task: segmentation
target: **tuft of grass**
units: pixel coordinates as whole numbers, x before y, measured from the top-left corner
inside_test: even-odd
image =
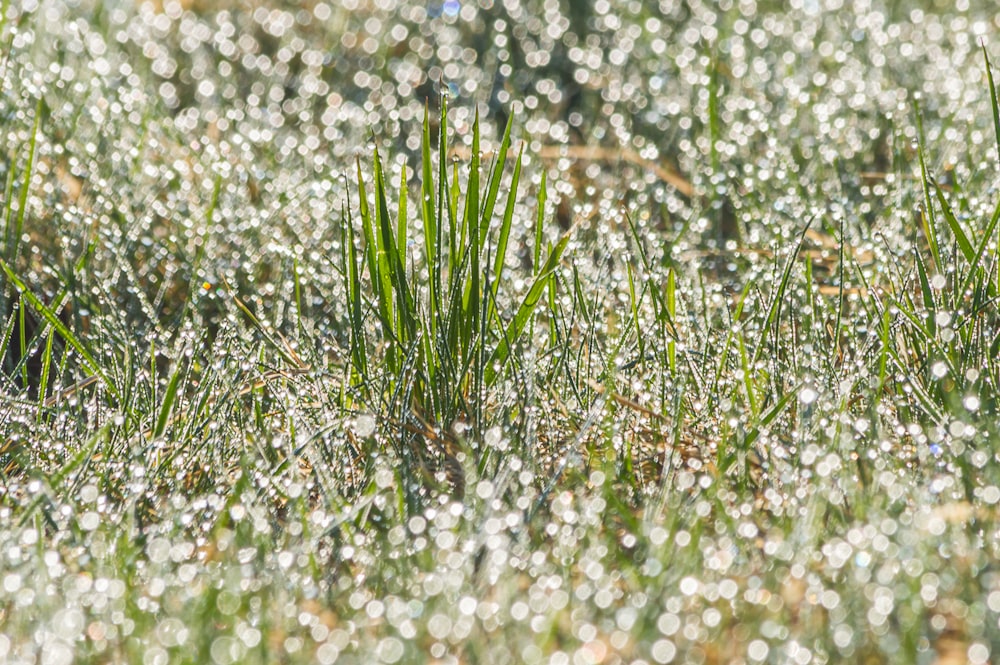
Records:
[[[509,178],[505,175],[514,117],[512,113],[483,182],[481,178],[479,116],[472,125],[470,162],[465,180],[448,175],[449,132],[447,102],[442,99],[436,160],[431,143],[429,111],[424,109],[420,201],[422,243],[412,241],[408,215],[407,168],[402,167],[396,218],[392,218],[386,177],[379,150],[374,150],[372,199],[369,195],[359,159],[357,170],[359,230],[350,211],[346,214],[342,261],[347,277],[347,304],[350,314],[352,374],[358,406],[388,415],[397,423],[417,423],[422,430],[450,432],[457,423],[465,423],[470,438],[479,441],[491,422],[492,391],[504,374],[557,270],[571,234],[564,233],[542,262],[539,244],[542,237],[544,198],[540,200],[536,223],[535,268],[518,303],[508,304],[516,296],[506,270],[522,169],[523,147],[519,149]]]

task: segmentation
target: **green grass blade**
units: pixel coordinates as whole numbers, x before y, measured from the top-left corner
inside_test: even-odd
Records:
[[[440,213],[435,204],[435,185],[431,152],[429,109],[425,103],[422,139],[422,166],[421,203],[423,228],[425,263],[427,271],[429,332],[432,337],[436,336],[439,314],[440,274],[440,256],[439,217]],[[439,155],[440,162],[444,163],[444,155]]]
[[[764,334],[775,326],[780,318],[781,307],[790,281],[792,270],[805,240],[806,234],[811,226],[813,220],[811,217],[806,223],[801,233],[797,244],[792,254],[788,259],[784,267],[781,279],[778,286],[771,295],[770,303],[763,327]],[[750,366],[754,368],[765,345],[761,339],[754,351]]]
[[[917,121],[919,142],[918,147],[918,154],[920,169],[924,208],[922,217],[923,221],[923,229],[930,248],[935,270],[941,271],[942,267],[938,240],[936,214],[932,203],[930,178],[927,169],[923,145],[924,141],[923,134],[922,116],[918,106],[917,111]]]
[[[14,230],[12,226],[13,212],[13,191],[15,175],[15,169],[9,167],[4,189],[4,207],[3,216],[4,220],[3,249],[3,253],[9,261],[13,260],[12,254],[14,246]]]
[[[487,385],[491,385],[497,377],[496,366],[504,364],[509,356],[512,346],[518,339],[523,332],[546,288],[559,263],[570,238],[570,234],[566,232],[552,250],[545,263],[537,274],[533,283],[513,318],[509,323],[505,333],[487,363],[485,381]]]
[[[391,334],[395,334],[395,328],[393,314],[392,283],[385,251],[381,243],[383,236],[379,231],[377,207],[374,213],[369,204],[359,159],[357,165],[357,172],[359,195],[359,208],[365,245],[365,254],[367,258],[370,280],[378,311],[383,324]]]
[[[388,200],[385,177],[377,147],[375,153],[375,176],[376,220],[381,239],[382,258],[384,262],[380,267],[386,274],[388,281],[396,295],[396,309],[399,319],[394,332],[400,343],[404,345],[409,340],[413,338],[416,327],[412,298],[409,290],[404,263],[394,235],[388,208]],[[397,225],[403,225],[405,230],[405,223],[401,221]],[[405,203],[402,209],[405,213]]]
[[[27,286],[15,273],[9,264],[4,260],[0,258],[0,267],[14,286],[20,293],[23,299],[27,301],[35,311],[41,315],[54,329],[80,356],[89,371],[100,378],[105,388],[117,398],[117,393],[114,387],[106,378],[103,371],[87,347],[61,320],[53,309],[47,306],[29,290]]]
[[[480,254],[483,244],[481,238],[486,234],[481,233],[479,213],[480,163],[480,137],[479,116],[477,111],[473,126],[472,151],[466,194],[466,204],[462,224],[461,252],[468,252],[469,279],[463,290],[463,339],[467,345],[471,342],[473,329],[479,323],[481,294],[480,287]]]
[[[522,165],[523,149],[523,144],[515,163],[508,196],[500,229],[494,257],[492,295],[490,306],[492,312],[503,276],[509,239],[513,221],[513,217]]]
[[[986,67],[990,99],[994,123],[995,135],[998,153],[998,162],[1000,162],[1000,105],[998,102],[997,92],[992,71],[991,65],[985,45],[983,42],[982,47]]]
[[[46,397],[51,370],[53,355],[53,351],[55,336],[49,333],[46,338],[45,348],[41,360],[41,368],[38,391],[39,407],[44,406],[46,402]],[[43,409],[39,408],[38,413],[39,421],[42,417]]]
[[[875,394],[877,398],[881,397],[886,385],[887,379],[887,372],[889,352],[891,341],[890,333],[891,329],[891,315],[887,307],[882,314],[882,320],[880,330],[880,339],[881,347],[879,355],[878,368],[879,381]]]
[[[407,218],[408,212],[407,171],[407,167],[405,162],[401,167],[399,190],[396,248],[401,262],[404,268],[406,264],[406,254],[408,230],[408,222]]]
[[[355,370],[365,377],[368,373],[365,338],[363,323],[363,307],[359,274],[361,269],[356,247],[353,220],[350,214],[348,205],[347,211],[343,214],[345,221],[342,232],[342,238],[344,270],[347,280],[346,288],[347,292],[351,330],[351,352]]]
[[[73,473],[88,463],[101,443],[107,441],[112,424],[108,423],[95,432],[93,436],[82,446],[77,453],[60,465],[58,470],[43,480],[46,489],[36,494],[30,504],[25,507],[18,525],[22,527],[32,518],[34,512],[47,500],[51,502],[53,498],[47,490],[58,490],[64,488],[65,483]]]
[[[754,384],[754,379],[755,373],[749,363],[744,340],[744,336],[741,331],[737,336],[737,344],[740,356],[741,367],[743,375],[744,388],[748,406],[752,417],[756,418],[758,414],[756,391]]]
[[[171,414],[177,400],[177,396],[181,378],[185,374],[183,366],[179,363],[172,375],[167,386],[160,408],[158,417],[151,436],[155,439],[163,436],[170,421]]]
[[[634,331],[638,348],[638,361],[640,362],[645,356],[645,339],[640,325],[639,312],[639,300],[636,293],[634,274],[632,267],[631,262],[626,262],[626,267],[630,309]]]
[[[27,325],[26,312],[27,307],[18,307],[18,327],[19,347],[23,355],[21,366],[21,377],[24,385],[28,386],[28,362],[27,364],[28,352]]]
[[[13,339],[14,331],[17,321],[17,317],[11,312],[3,326],[2,336],[0,336],[0,361],[6,361],[9,346]],[[7,371],[7,366],[0,366],[0,370]]]
[[[673,323],[676,319],[676,278],[674,269],[670,268],[667,275],[666,296],[663,311],[672,331],[676,330]],[[676,352],[676,341],[674,334],[667,342],[667,361],[672,375],[676,375],[677,371]]]
[[[37,144],[37,138],[44,107],[44,100],[40,97],[36,105],[35,115],[32,132],[30,137],[28,155],[21,189],[19,193],[17,217],[13,233],[8,236],[8,245],[6,253],[11,266],[16,265],[26,212],[28,196],[32,177]]]
[[[489,227],[494,211],[502,178],[505,168],[507,156],[510,144],[510,136],[515,114],[511,113],[508,120],[498,151],[496,155],[487,180],[487,195],[484,203],[480,223],[481,234],[480,245],[485,244]],[[517,187],[512,185],[509,201]]]
[[[960,223],[957,219],[941,188],[937,183],[933,183],[934,191],[937,200],[941,207],[947,222],[963,255],[970,264],[975,268],[975,259],[976,251],[968,237],[962,228]]]
[[[459,274],[458,267],[464,259],[461,249],[464,245],[464,238],[459,241],[458,214],[458,201],[460,197],[459,173],[457,162],[453,166],[448,192],[447,207],[449,218],[449,279],[451,280]]]
[[[784,394],[760,419],[752,429],[748,433],[744,444],[747,449],[759,438],[762,430],[768,426],[781,414],[792,399],[798,394],[800,386],[796,386]]]
[[[924,263],[919,251],[915,252],[916,263],[923,301],[926,312],[925,326],[924,330],[928,337],[933,338],[936,327],[935,316],[937,307]]]
[[[547,172],[543,170],[541,176],[537,197],[537,212],[532,267],[537,270],[540,263],[544,236],[545,214],[545,206],[547,199]]]
[[[997,205],[970,263],[974,269],[969,269],[963,284],[956,294],[957,298],[966,292],[977,275],[985,275],[990,272],[982,267],[982,261],[1000,219],[1000,200]],[[986,283],[987,292],[990,297],[997,297],[997,285],[991,280],[987,278]]]

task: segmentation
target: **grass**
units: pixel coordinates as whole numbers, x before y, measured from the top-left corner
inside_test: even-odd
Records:
[[[978,77],[954,79],[975,115],[926,93],[942,44],[867,70],[865,80],[889,87],[886,71],[903,78],[888,112],[857,91],[856,65],[883,54],[875,15],[867,33],[828,17],[786,14],[765,4],[711,38],[715,18],[662,16],[643,6],[584,18],[605,58],[621,61],[622,78],[548,34],[561,22],[523,23],[537,50],[510,54],[525,96],[492,115],[507,86],[481,100],[456,80],[450,97],[405,103],[407,52],[422,58],[423,20],[468,64],[469,79],[486,79],[482,24],[506,34],[505,7],[482,11],[480,23],[447,13],[419,18],[326,7],[307,14],[145,4],[133,11],[95,3],[79,25],[52,8],[4,11],[3,202],[0,262],[0,661],[15,663],[577,662],[991,662],[999,648],[997,389],[1000,112],[987,43],[971,46],[956,27],[942,38]],[[857,51],[798,49],[791,25]],[[574,102],[554,101],[563,56],[582,91]],[[570,150],[571,127],[602,144],[599,151]],[[904,41],[907,25],[889,11],[880,15]],[[330,43],[343,45],[343,61],[323,60]]]

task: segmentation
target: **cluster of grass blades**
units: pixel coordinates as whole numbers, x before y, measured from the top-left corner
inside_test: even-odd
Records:
[[[927,165],[922,124],[918,108],[917,115],[921,193],[921,228],[926,248],[914,250],[915,278],[897,275],[898,283],[916,282],[916,288],[897,287],[887,302],[872,297],[871,319],[880,322],[880,353],[878,363],[878,392],[893,390],[894,375],[905,370],[910,379],[898,388],[909,396],[902,402],[917,412],[913,417],[933,423],[943,432],[949,430],[953,413],[973,412],[995,413],[1000,372],[996,359],[1000,348],[997,272],[1000,257],[995,250],[995,235],[1000,219],[1000,200],[978,230],[961,187],[950,193],[934,179]],[[973,499],[976,471],[972,462],[974,451],[961,444],[949,446],[968,501]],[[1000,155],[1000,108],[988,53],[984,45],[983,52],[997,148]],[[945,451],[935,446],[938,455]]]
[[[402,171],[396,220],[391,219],[385,172],[377,148],[374,155],[374,195],[370,200],[359,159],[358,176],[360,230],[355,228],[354,218],[349,212],[345,220],[342,258],[346,277],[351,333],[351,380],[359,405],[387,418],[402,436],[418,431],[428,440],[444,440],[459,422],[472,439],[480,438],[488,418],[489,392],[503,375],[547,288],[554,284],[555,272],[569,240],[568,233],[548,248],[547,259],[540,259],[545,199],[544,179],[539,190],[533,270],[527,289],[511,315],[505,317],[497,301],[510,295],[511,280],[505,271],[522,165],[523,147],[518,153],[508,182],[503,177],[511,144],[511,117],[483,182],[481,175],[479,119],[474,120],[469,175],[462,185],[457,164],[449,175],[447,104],[442,102],[436,165],[433,158],[429,114],[425,111],[423,130],[420,214],[423,242],[410,243],[406,167]],[[497,214],[503,186],[507,191],[501,214]]]

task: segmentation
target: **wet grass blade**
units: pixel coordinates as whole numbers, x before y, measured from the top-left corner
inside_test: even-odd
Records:
[[[34,122],[28,146],[28,154],[18,199],[18,209],[14,229],[8,228],[6,253],[7,259],[11,266],[15,266],[17,261],[27,207],[28,198],[33,172],[37,143],[37,139],[44,108],[43,98],[40,97],[36,105]]]
[[[113,385],[107,380],[102,369],[86,346],[62,321],[53,309],[47,306],[29,290],[27,286],[15,273],[9,264],[0,258],[0,267],[13,285],[21,293],[22,302],[26,302],[52,326],[55,331],[78,353],[89,371],[100,378],[104,387],[113,395],[117,397],[117,393]]]
[[[495,308],[495,303],[500,285],[503,280],[504,270],[509,239],[513,221],[513,217],[522,165],[523,145],[517,157],[512,175],[510,188],[498,237],[495,252],[493,270],[493,282],[491,287],[490,314],[491,318]]]
[[[355,234],[349,206],[342,214],[345,220],[342,230],[342,240],[344,271],[346,278],[346,283],[351,331],[351,353],[354,367],[363,377],[368,375],[366,347],[366,338],[363,326],[363,304],[361,292],[360,274],[361,268],[355,242]]]
[[[156,439],[163,436],[170,421],[170,418],[177,400],[178,391],[181,379],[185,373],[182,364],[178,363],[169,381],[162,400],[157,420],[152,433],[152,438]]]
[[[429,332],[432,337],[436,336],[439,316],[440,280],[440,227],[439,223],[440,211],[435,204],[435,183],[431,152],[431,144],[429,110],[425,103],[422,137],[422,165],[421,202],[425,263],[427,271],[428,301],[428,314]]]
[[[780,282],[771,295],[769,307],[763,325],[763,331],[775,330],[775,336],[777,336],[776,326],[779,320],[783,301],[790,282],[792,271],[805,240],[806,235],[814,219],[810,218],[801,232],[795,248],[785,264]],[[759,357],[765,346],[762,339],[755,349],[750,366],[756,366]]]
[[[537,270],[540,264],[542,248],[544,243],[545,207],[547,200],[547,173],[543,169],[537,195],[537,212],[534,237],[533,260],[532,267]]]
[[[552,249],[545,263],[536,275],[532,285],[514,316],[507,327],[505,333],[487,363],[485,379],[487,385],[492,384],[498,376],[495,369],[496,365],[503,365],[509,356],[513,344],[517,341],[524,330],[534,311],[559,263],[570,238],[570,234],[566,232]]]
[[[637,353],[638,358],[635,362],[640,362],[645,356],[645,342],[640,325],[639,312],[640,303],[636,292],[634,275],[631,262],[627,262],[626,267],[630,310],[633,326],[633,331],[636,337],[636,343],[638,348]]]
[[[398,211],[397,226],[396,247],[403,269],[406,269],[406,249],[408,245],[408,192],[407,194],[408,180],[407,167],[405,163],[401,165],[399,189]]]
[[[924,306],[926,313],[924,330],[928,337],[933,337],[936,329],[935,316],[937,307],[926,269],[922,258],[919,251],[915,251],[915,259]]]
[[[488,176],[486,189],[487,193],[483,206],[480,223],[481,235],[481,246],[485,244],[487,234],[494,211],[506,163],[507,156],[510,145],[510,136],[515,114],[511,113],[505,128],[502,139]],[[508,201],[513,198],[513,193],[516,192],[516,187],[512,185],[509,196]]]
[[[983,279],[986,283],[987,294],[992,298],[997,296],[997,285],[988,277],[992,272],[982,265],[986,251],[990,244],[1000,219],[1000,201],[999,201],[970,262],[971,266],[960,289],[956,293],[956,297],[961,297],[969,288],[977,277]]]
[[[941,188],[937,183],[933,183],[933,187],[936,198],[940,206],[951,231],[963,255],[973,268],[975,268],[976,255],[976,251],[955,215]]]
[[[403,346],[413,337],[416,329],[415,313],[413,309],[413,303],[408,284],[404,262],[400,247],[397,243],[388,208],[388,198],[385,177],[377,147],[375,151],[375,176],[376,216],[377,232],[380,236],[380,248],[383,259],[379,261],[379,266],[387,275],[387,280],[395,294],[395,308],[398,317],[395,321],[394,333]],[[401,233],[405,234],[405,221],[397,220],[397,226],[402,226]],[[403,213],[406,208],[405,203],[401,203]]]
[[[481,251],[483,242],[479,216],[480,162],[480,139],[479,116],[477,111],[473,125],[472,152],[467,183],[466,204],[462,224],[461,251],[468,256],[469,269],[467,274],[461,274],[469,279],[462,289],[463,297],[462,319],[463,345],[467,348],[471,347],[475,328],[479,323],[481,295],[480,284],[481,277],[480,268]]]
[[[29,504],[24,508],[18,525],[22,527],[32,518],[34,511],[47,501],[51,502],[54,498],[53,491],[61,490],[74,473],[89,462],[100,444],[106,442],[112,425],[109,423],[97,430],[90,438],[73,456],[68,459],[53,473],[44,479],[43,485],[45,489],[37,494]]]
[[[936,215],[931,197],[931,181],[927,170],[924,149],[924,137],[922,115],[918,105],[916,111],[919,142],[918,151],[923,197],[923,228],[931,253],[934,269],[940,271],[942,265],[939,246]]]
[[[763,429],[767,428],[786,408],[793,398],[797,396],[801,386],[795,386],[783,395],[755,424],[747,434],[744,445],[747,450],[754,444],[759,437]]]
[[[994,123],[994,128],[998,154],[998,162],[1000,162],[1000,103],[998,103],[998,98],[991,65],[984,41],[982,47],[986,68],[991,106]]]

